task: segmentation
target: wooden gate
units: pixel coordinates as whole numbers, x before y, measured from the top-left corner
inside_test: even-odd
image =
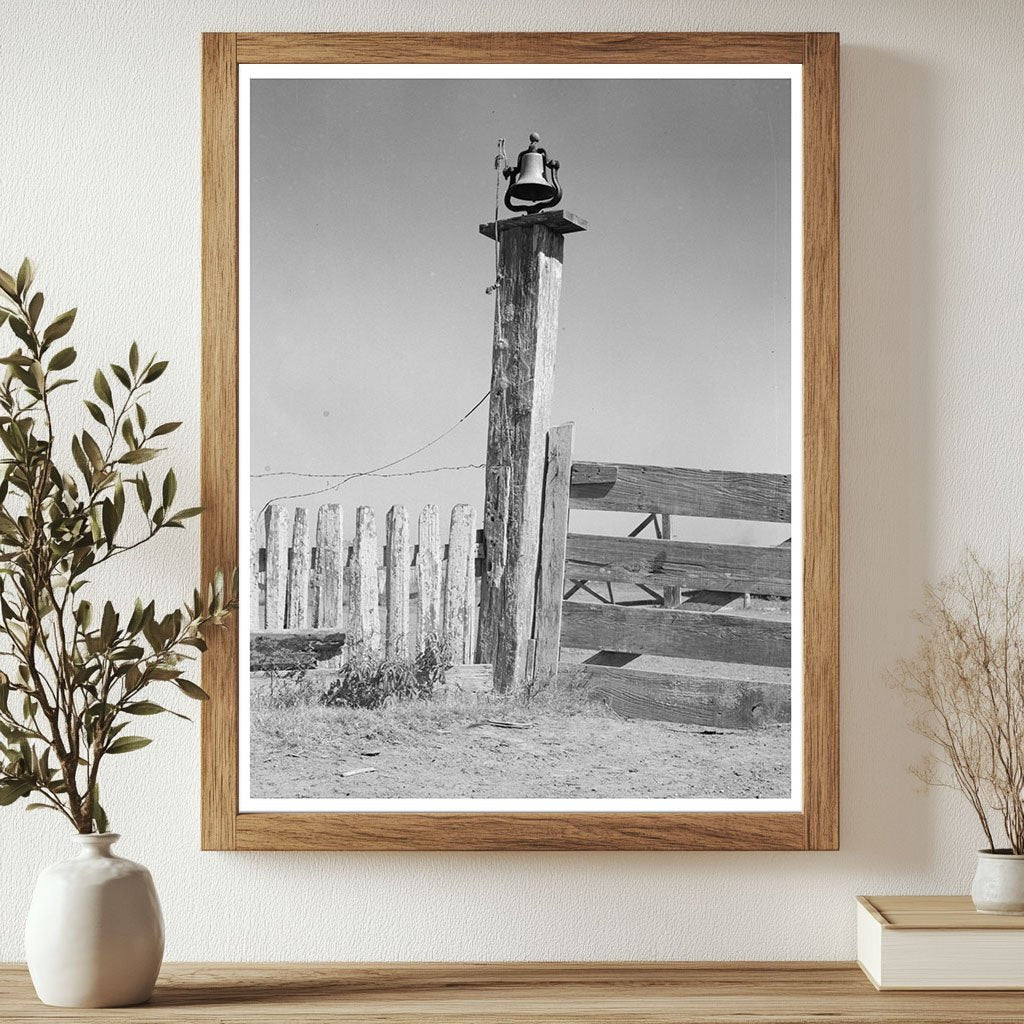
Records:
[[[790,685],[745,678],[643,671],[625,667],[641,655],[780,668],[791,667],[791,624],[786,614],[768,617],[729,611],[730,603],[751,594],[786,600],[791,596],[791,545],[765,546],[705,543],[672,538],[659,528],[655,537],[611,537],[567,532],[570,509],[641,513],[657,526],[662,516],[714,518],[788,524],[791,516],[791,483],[789,475],[711,471],[626,464],[572,461],[573,425],[565,424],[549,431],[535,623],[532,689],[536,691],[558,681],[580,686],[628,716],[734,727],[749,726],[763,719],[789,719]],[[611,584],[634,583],[656,599],[622,604],[611,598]],[[566,599],[584,584],[594,597],[593,583],[607,584],[610,600],[582,603]],[[562,647],[599,652],[581,664],[559,664]]]

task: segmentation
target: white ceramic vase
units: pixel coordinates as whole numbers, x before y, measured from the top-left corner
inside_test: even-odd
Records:
[[[73,836],[81,848],[78,856],[47,867],[39,876],[30,907],[26,928],[26,951],[28,968],[39,999],[48,1005],[68,1007],[116,1007],[142,1003],[151,996],[162,962],[164,939],[162,913],[150,873],[145,867],[114,855],[110,848],[121,837],[111,833]]]
[[[982,913],[1024,915],[1024,855],[1017,855],[1007,851],[979,851],[977,868],[971,891],[972,898],[976,909]]]

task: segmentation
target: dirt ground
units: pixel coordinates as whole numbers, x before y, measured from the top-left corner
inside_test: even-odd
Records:
[[[254,676],[252,683],[252,764],[251,795],[255,798],[714,798],[781,798],[789,795],[790,725],[774,724],[752,731],[725,731],[659,722],[623,720],[599,705],[585,704],[572,694],[539,697],[526,706],[497,697],[481,696],[451,706],[438,701],[414,701],[379,710],[324,708],[311,701],[311,682],[282,682]],[[507,728],[485,723],[485,719],[513,723],[524,728]],[[346,773],[371,768],[372,772]]]

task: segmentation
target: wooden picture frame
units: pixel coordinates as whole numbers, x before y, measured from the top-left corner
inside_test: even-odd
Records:
[[[239,813],[238,634],[231,630],[213,638],[203,663],[203,684],[212,697],[202,714],[202,847],[213,850],[835,850],[839,841],[839,693],[838,140],[838,35],[829,33],[594,34],[216,34],[204,34],[202,46],[202,330],[203,334],[202,443],[202,573],[208,580],[216,567],[238,564],[238,67],[248,63],[751,63],[802,64],[803,116],[804,438],[803,807],[799,812],[729,813]]]

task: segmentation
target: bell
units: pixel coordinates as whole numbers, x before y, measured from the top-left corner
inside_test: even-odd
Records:
[[[520,156],[519,171],[515,182],[511,188],[511,194],[513,198],[531,202],[535,202],[549,199],[553,194],[555,190],[545,176],[544,157],[542,153],[527,150]]]
[[[555,206],[562,199],[562,191],[557,179],[558,160],[548,160],[546,150],[538,145],[540,136],[531,132],[529,148],[519,154],[516,167],[505,169],[504,174],[509,181],[504,200],[506,207],[513,212],[536,213],[543,209]],[[530,205],[513,205],[513,199]],[[547,174],[550,170],[550,180]]]

